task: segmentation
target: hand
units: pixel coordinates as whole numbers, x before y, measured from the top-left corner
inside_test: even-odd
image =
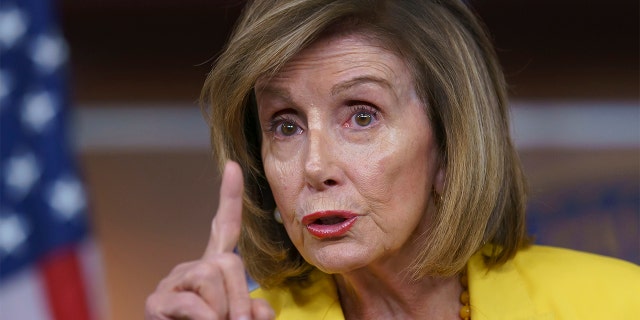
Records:
[[[210,239],[201,260],[183,263],[175,267],[167,277],[160,282],[156,290],[147,299],[145,309],[145,319],[150,320],[183,319],[254,319],[258,320],[274,318],[274,312],[266,301],[259,299],[251,299],[249,295],[244,266],[239,256],[233,252],[239,238],[241,225],[243,185],[242,172],[238,164],[234,162],[228,162],[225,167],[220,190],[220,203],[216,214],[212,221]]]

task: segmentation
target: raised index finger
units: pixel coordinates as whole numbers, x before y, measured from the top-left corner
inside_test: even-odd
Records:
[[[240,166],[232,161],[228,161],[225,166],[220,189],[220,196],[218,209],[215,216],[212,221],[210,238],[206,249],[203,258],[208,258],[221,253],[232,252],[238,241],[241,227],[242,209],[243,181],[242,172]]]

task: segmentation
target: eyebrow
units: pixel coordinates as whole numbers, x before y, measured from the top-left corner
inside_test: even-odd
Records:
[[[266,95],[271,95],[280,99],[287,103],[292,104],[293,104],[293,101],[290,94],[288,90],[278,87],[273,87],[268,85],[264,85],[266,86],[254,87],[254,94],[258,95],[258,92],[268,94]],[[260,109],[260,105],[258,104],[257,103],[258,109]]]
[[[290,95],[288,91],[284,89],[279,87],[274,87],[269,85],[265,85],[263,86],[255,86],[254,89],[255,94],[261,93],[265,93],[283,98],[287,100],[290,100]]]
[[[393,87],[390,82],[383,78],[368,75],[354,78],[337,84],[332,87],[330,91],[331,96],[335,96],[349,89],[360,85],[372,83],[382,87],[386,88],[394,93]],[[256,93],[260,92],[275,96],[289,103],[294,103],[288,90],[278,87],[266,85],[258,87],[253,87]]]
[[[373,76],[360,76],[362,77],[357,77],[335,85],[331,89],[331,95],[334,96],[339,94],[344,91],[356,86],[371,83],[375,84],[379,86],[384,87],[392,91],[393,91],[393,87],[386,79]]]

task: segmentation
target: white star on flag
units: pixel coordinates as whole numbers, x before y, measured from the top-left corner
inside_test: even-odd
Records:
[[[54,117],[56,113],[56,101],[50,93],[46,91],[41,91],[41,92],[29,94],[25,98],[24,104],[21,115],[23,124],[28,128],[37,133],[41,132],[44,130]]]
[[[31,48],[31,58],[40,71],[44,73],[49,73],[54,71],[66,61],[68,54],[68,50],[64,42],[59,37],[50,35],[40,35],[34,41]]]
[[[70,220],[77,216],[86,206],[85,194],[82,186],[77,179],[70,177],[66,177],[57,180],[51,187],[49,199],[49,204],[62,219],[66,220]]]
[[[28,232],[28,227],[25,221],[20,219],[16,214],[8,214],[7,217],[0,216],[0,256],[11,254],[24,243],[27,238]]]
[[[9,9],[0,10],[0,46],[3,48],[8,48],[13,46],[27,31],[27,23],[24,15],[18,8],[7,8]]]
[[[31,153],[21,153],[9,158],[4,167],[4,174],[5,184],[8,188],[9,193],[13,196],[14,199],[19,199],[25,196],[31,189],[35,182],[39,179],[41,172],[35,156]]]

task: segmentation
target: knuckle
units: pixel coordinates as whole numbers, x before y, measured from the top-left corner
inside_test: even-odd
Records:
[[[219,319],[219,314],[209,306],[197,295],[191,292],[182,292],[168,296],[165,302],[162,306],[162,310],[150,314],[154,316],[158,315],[158,319],[166,319],[167,317],[173,319]],[[157,318],[149,317],[153,319]]]
[[[154,313],[152,312],[155,311],[157,307],[155,306],[157,305],[156,301],[156,297],[155,293],[148,296],[145,301],[145,310],[150,313]]]
[[[195,263],[197,263],[197,261],[190,261],[188,262],[184,262],[180,263],[173,268],[170,273],[170,275],[183,273],[185,269],[186,270],[188,269]]]
[[[145,303],[145,315],[147,319],[155,319],[162,314],[162,305],[163,305],[161,301],[162,300],[159,294],[154,292],[146,298]]]
[[[202,261],[198,263],[193,265],[192,265],[190,269],[186,272],[186,277],[192,279],[203,279],[215,277],[219,276],[220,270],[216,263],[206,262]]]
[[[234,253],[226,253],[219,256],[220,265],[226,268],[237,268],[238,270],[242,269],[243,271],[244,267],[244,264],[240,256]]]
[[[170,288],[174,286],[172,285],[174,282],[172,278],[170,277],[166,277],[159,282],[157,288],[156,287],[156,292],[164,291],[169,290],[166,288]]]
[[[172,303],[177,307],[175,308],[181,311],[179,312],[185,314],[190,310],[194,310],[198,308],[199,306],[198,301],[191,295],[186,295],[182,294],[184,295],[177,295],[172,299]]]
[[[252,307],[252,312],[254,319],[259,320],[268,320],[275,319],[275,314],[268,302],[262,299],[252,299],[251,303]]]
[[[184,276],[185,270],[188,270],[189,266],[193,265],[193,261],[179,264],[172,269],[168,275],[159,281],[156,288],[156,292],[160,292],[173,290],[175,286],[180,280]]]

